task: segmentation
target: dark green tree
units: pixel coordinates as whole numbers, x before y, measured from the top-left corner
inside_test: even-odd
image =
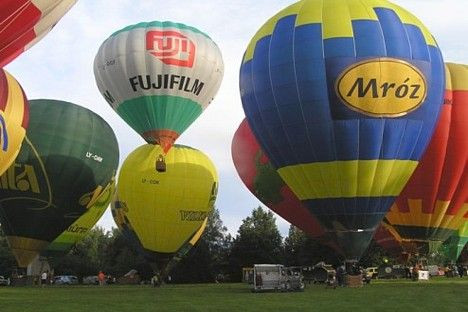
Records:
[[[377,267],[384,264],[394,264],[398,263],[398,260],[394,259],[386,250],[376,243],[374,239],[372,239],[367,249],[360,259],[359,264],[361,266],[364,268],[371,267]]]
[[[242,276],[242,267],[250,267],[257,263],[284,263],[282,238],[277,227],[275,218],[272,212],[263,209],[260,206],[252,211],[252,215],[244,219],[233,242],[230,255],[230,270],[231,280],[236,281],[240,281]]]
[[[112,240],[108,246],[104,253],[105,262],[104,267],[105,272],[114,276],[119,277],[127,273],[133,269],[137,270],[140,276],[144,280],[150,280],[153,275],[153,271],[149,263],[145,260],[143,256],[133,249],[131,245],[118,228],[113,228],[111,234]]]
[[[314,238],[307,236],[303,231],[292,225],[291,224],[289,231],[288,236],[285,240],[285,258],[287,266],[311,266],[322,261],[328,264],[336,265],[340,263],[339,257],[336,251]]]
[[[105,259],[104,254],[113,239],[110,232],[105,230],[101,227],[94,227],[81,241],[77,243],[69,253],[63,257],[51,259],[50,261],[54,268],[55,275],[66,274],[72,274],[81,277],[89,275],[96,275],[100,270],[104,270]]]

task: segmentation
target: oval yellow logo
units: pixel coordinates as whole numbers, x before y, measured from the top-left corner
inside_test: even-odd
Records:
[[[409,63],[400,60],[387,58],[378,58],[369,60],[355,64],[347,68],[339,77],[335,86],[337,94],[348,107],[354,110],[367,115],[378,117],[398,117],[406,114],[416,109],[424,102],[427,92],[426,82],[424,76],[416,67]]]

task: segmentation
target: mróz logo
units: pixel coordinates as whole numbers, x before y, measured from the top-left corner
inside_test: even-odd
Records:
[[[169,65],[173,65],[181,67],[187,67],[191,68],[193,65],[195,57],[195,52],[196,48],[194,42],[179,32],[175,31],[163,31],[154,30],[146,32],[146,50],[164,63]]]
[[[417,109],[425,100],[427,92],[427,87],[424,75],[414,66],[410,63],[395,59],[385,58],[373,59],[352,65],[344,70],[337,80],[335,87],[337,94],[341,99],[349,108],[364,114],[377,117],[399,117]]]

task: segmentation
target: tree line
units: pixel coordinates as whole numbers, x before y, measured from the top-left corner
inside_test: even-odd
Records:
[[[290,226],[288,236],[283,239],[277,227],[274,213],[259,206],[252,211],[251,215],[244,219],[235,236],[229,234],[221,219],[217,208],[209,217],[207,227],[199,241],[170,273],[171,281],[177,283],[199,283],[219,281],[240,281],[242,277],[242,268],[252,266],[256,263],[280,263],[289,266],[311,266],[321,261],[336,266],[340,264],[340,260],[333,249],[309,237],[303,232],[294,226]],[[127,242],[125,238],[116,227],[109,231],[97,226],[66,255],[56,258],[50,258],[49,262],[55,270],[55,275],[75,275],[80,278],[90,275],[95,275],[101,270],[113,276],[121,276],[133,269],[137,270],[143,280],[149,280],[153,274],[150,266],[141,255],[134,251]],[[15,268],[16,262],[8,247],[5,237],[0,230],[0,275],[9,276]],[[366,253],[361,259],[361,263],[364,267],[381,265],[384,258],[392,260],[389,255],[372,241]]]

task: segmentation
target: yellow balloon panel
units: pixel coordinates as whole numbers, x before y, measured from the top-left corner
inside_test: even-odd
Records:
[[[66,253],[77,243],[83,239],[89,232],[93,226],[97,223],[104,213],[109,205],[112,199],[116,189],[115,180],[112,180],[106,187],[98,189],[95,196],[92,198],[86,207],[87,211],[71,225],[46,248],[45,253],[56,252]]]
[[[165,157],[166,167],[166,172],[158,172],[155,168],[156,161],[163,153],[161,146],[148,144],[138,148],[128,156],[121,168],[117,189],[117,201],[120,208],[114,216],[119,227],[126,226],[132,229],[145,250],[160,253],[174,253],[178,251],[200,228],[210,212],[212,211],[217,192],[218,177],[214,165],[206,155],[199,151],[189,147],[177,145],[173,147]]]
[[[23,139],[24,139],[29,118],[29,108],[27,99],[21,87],[14,77],[4,70],[0,68],[0,175],[6,171],[16,158],[20,150]]]

